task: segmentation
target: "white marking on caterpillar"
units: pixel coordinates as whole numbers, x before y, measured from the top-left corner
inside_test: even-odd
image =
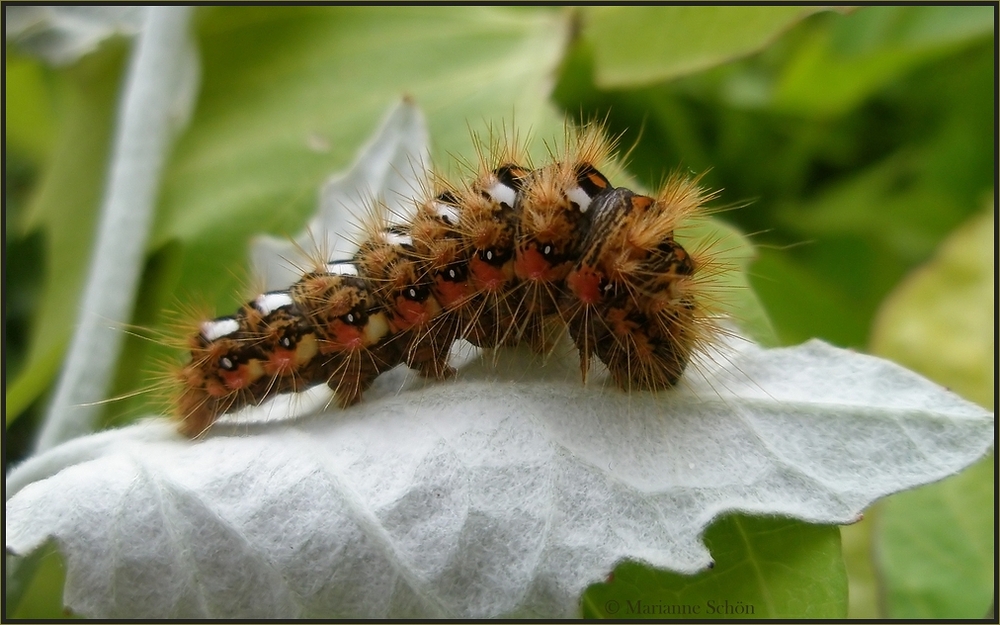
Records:
[[[438,202],[433,203],[434,212],[436,216],[445,220],[450,225],[455,225],[459,223],[459,212],[457,207],[451,205]]]
[[[254,302],[254,307],[264,315],[268,315],[272,312],[283,307],[292,305],[293,301],[288,292],[271,292],[263,294],[257,297]]]
[[[515,203],[516,195],[516,191],[512,188],[502,183],[498,182],[486,190],[486,191],[494,201],[513,207]]]
[[[357,276],[359,275],[357,267],[352,263],[337,263],[331,262],[326,265],[326,272],[331,275],[352,276]]]
[[[578,205],[580,211],[585,213],[588,209],[591,203],[592,197],[581,187],[577,186],[567,191],[567,196],[570,201]]]
[[[240,327],[239,322],[234,318],[229,317],[225,318],[203,322],[200,327],[202,336],[207,342],[212,342],[224,337],[231,335],[239,331]]]
[[[411,236],[405,235],[390,231],[384,231],[382,234],[383,241],[388,244],[394,246],[411,246],[413,245]]]

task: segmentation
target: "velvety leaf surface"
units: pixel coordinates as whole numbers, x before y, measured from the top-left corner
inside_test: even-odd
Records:
[[[495,368],[474,357],[452,385],[406,382],[402,369],[379,379],[367,402],[355,408],[287,423],[217,425],[206,440],[194,443],[179,439],[161,422],[131,426],[101,453],[23,488],[7,502],[7,549],[22,555],[54,536],[68,558],[67,603],[72,610],[94,617],[188,616],[199,617],[573,615],[584,587],[603,578],[616,562],[629,558],[687,574],[704,569],[712,561],[699,536],[716,516],[732,510],[788,516],[819,523],[848,523],[877,497],[953,473],[993,447],[992,415],[893,364],[812,342],[796,348],[765,351],[745,344],[722,369],[691,376],[677,393],[625,395],[593,385],[581,390],[573,360],[554,360],[530,374],[532,356],[514,351],[500,354]]]

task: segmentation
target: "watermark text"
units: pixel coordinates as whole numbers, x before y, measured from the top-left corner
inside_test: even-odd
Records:
[[[661,601],[642,599],[620,601],[612,599],[605,602],[605,610],[607,614],[624,616],[645,615],[677,616],[740,617],[755,616],[756,612],[755,606],[751,603],[739,600],[733,601],[726,599],[709,599],[701,603],[672,603]]]

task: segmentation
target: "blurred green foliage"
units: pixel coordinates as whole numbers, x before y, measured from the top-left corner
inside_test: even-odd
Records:
[[[163,179],[157,221],[134,323],[163,329],[181,303],[200,299],[213,309],[230,309],[247,294],[246,243],[257,232],[292,234],[305,222],[323,178],[346,165],[386,110],[405,93],[428,113],[437,163],[456,173],[449,156],[475,162],[468,131],[512,123],[542,139],[561,134],[561,117],[605,120],[627,155],[628,174],[653,189],[675,168],[703,173],[705,185],[723,190],[721,218],[752,235],[759,251],[748,275],[782,345],[813,337],[895,358],[978,402],[993,396],[992,352],[972,348],[992,345],[993,298],[994,254],[955,256],[973,243],[942,244],[953,232],[981,242],[996,225],[981,225],[984,202],[994,208],[995,7],[867,7],[844,13],[789,7],[413,8],[230,7],[201,9],[194,27],[202,62],[202,86],[192,123],[179,138]],[[585,616],[601,616],[608,600],[692,603],[706,599],[752,597],[769,617],[903,617],[972,618],[986,614],[992,590],[992,458],[954,479],[890,498],[844,535],[845,574],[836,530],[790,521],[725,517],[706,534],[719,567],[690,578],[625,563],[609,583],[592,587],[581,600]],[[5,226],[6,462],[27,454],[39,407],[54,382],[75,315],[104,177],[127,42],[114,39],[68,67],[55,69],[6,47]],[[130,338],[120,367],[118,393],[153,383],[157,360],[170,359],[169,349]],[[16,615],[39,618],[60,614],[61,572],[48,557]],[[149,412],[148,398],[109,407],[108,423]],[[935,321],[920,316],[928,310],[946,311]],[[975,286],[955,275],[977,274]],[[905,323],[911,334],[891,338]],[[754,570],[752,584],[739,570]]]
[[[873,529],[878,561],[884,579],[885,599],[889,613],[898,618],[984,618],[983,602],[995,589],[993,576],[981,574],[994,568],[995,544],[995,458],[991,455],[957,476],[929,486],[903,493],[879,503]],[[995,409],[995,239],[996,233],[994,207],[989,205],[952,232],[931,259],[909,275],[885,301],[873,325],[872,351],[906,365],[984,406]]]

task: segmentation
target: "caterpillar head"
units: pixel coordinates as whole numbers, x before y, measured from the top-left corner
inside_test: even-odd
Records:
[[[569,322],[571,333],[581,352],[581,367],[585,376],[590,356],[596,354],[608,367],[614,380],[623,388],[648,389],[665,388],[677,383],[697,343],[697,298],[693,292],[696,262],[674,238],[674,218],[667,203],[620,188],[598,195],[594,203],[594,228],[587,238],[580,259],[566,277],[567,290],[560,304],[563,315]]]

